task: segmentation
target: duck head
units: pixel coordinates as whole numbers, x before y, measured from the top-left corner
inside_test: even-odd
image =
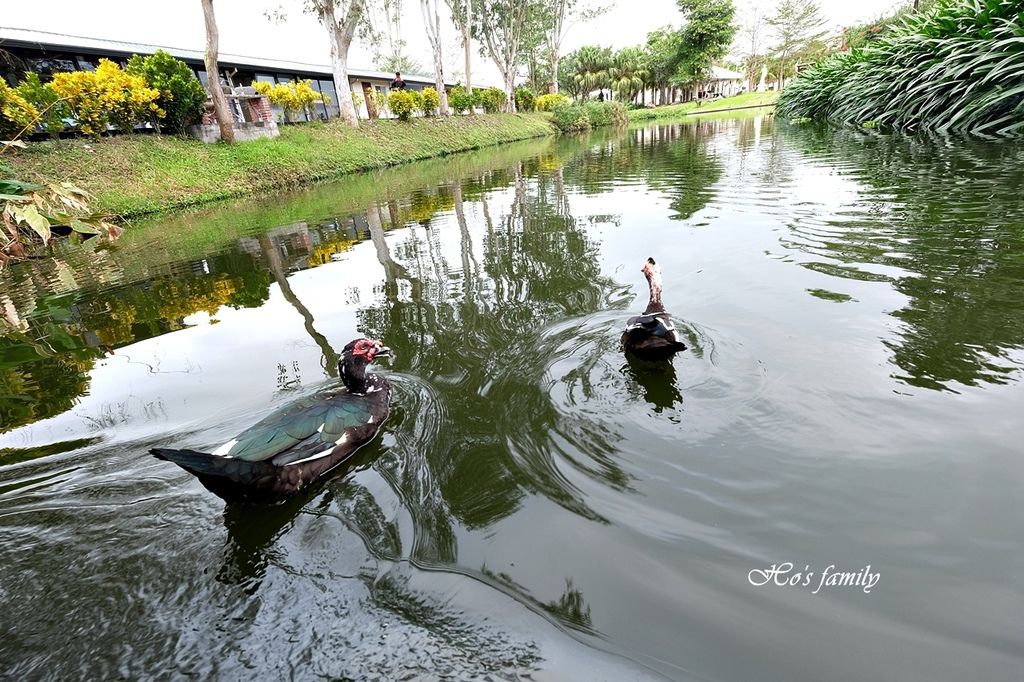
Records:
[[[344,347],[339,364],[339,372],[346,387],[352,392],[365,392],[366,384],[366,369],[369,364],[378,358],[391,356],[391,350],[379,341],[366,338],[360,338],[352,341]]]
[[[652,306],[660,305],[663,285],[662,282],[662,276],[660,267],[653,258],[649,256],[641,270],[647,279],[650,290],[650,300],[649,307]]]

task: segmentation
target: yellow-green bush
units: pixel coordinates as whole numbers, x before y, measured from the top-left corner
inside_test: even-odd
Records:
[[[440,96],[434,87],[427,87],[422,90],[423,108],[425,115],[429,116],[436,112],[440,106]]]
[[[551,111],[560,106],[566,105],[570,104],[570,99],[564,95],[558,93],[553,94],[547,94],[537,97],[535,104],[536,111]]]
[[[56,138],[66,127],[66,123],[64,119],[70,116],[70,111],[66,103],[62,100],[49,83],[43,83],[37,73],[29,72],[15,90],[38,111],[39,121],[47,133]]]
[[[163,123],[172,133],[183,133],[189,125],[197,122],[201,119],[207,94],[202,84],[187,64],[162,50],[158,50],[150,56],[132,55],[127,64],[125,71],[131,75],[142,76],[150,87],[154,88],[160,92],[160,96],[156,103],[164,112]]]
[[[449,104],[455,112],[460,113],[471,111],[475,105],[475,93],[469,94],[463,86],[460,85],[453,88],[449,96]]]
[[[416,109],[416,99],[411,91],[399,89],[394,89],[389,92],[387,100],[390,111],[402,121],[408,121]]]
[[[478,92],[479,104],[484,108],[487,113],[496,113],[502,110],[506,105],[507,101],[505,91],[493,87],[474,92],[475,96]]]
[[[165,114],[156,102],[160,95],[159,91],[148,86],[145,79],[141,76],[128,74],[112,61],[102,58],[94,72],[79,71],[55,74],[52,83],[53,90],[67,102],[83,133],[97,137],[105,130],[108,124],[113,124],[125,132],[131,132],[135,124],[152,115],[161,117]]]
[[[313,89],[311,81],[307,79],[285,83],[272,84],[261,82],[253,82],[252,87],[260,94],[267,96],[273,104],[279,106],[284,110],[286,118],[290,121],[297,119],[300,113],[305,110],[311,119],[316,117],[312,106],[321,101],[330,104],[329,98]]]
[[[20,94],[16,90],[9,87],[4,79],[0,77],[0,140],[7,140],[11,139],[24,129],[28,128],[28,132],[31,132],[31,127],[39,116],[38,110]]]

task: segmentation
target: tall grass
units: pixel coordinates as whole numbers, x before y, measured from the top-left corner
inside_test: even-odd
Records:
[[[926,129],[935,131],[1007,136],[1024,134],[1024,4],[1018,0],[945,0],[918,14],[908,16],[888,34],[866,46],[826,58],[794,80],[780,95],[777,113],[786,118],[814,118],[854,124],[872,122],[876,125],[911,131]]]

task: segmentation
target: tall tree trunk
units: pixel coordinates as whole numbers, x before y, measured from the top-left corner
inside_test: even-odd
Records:
[[[206,32],[206,48],[204,61],[207,74],[207,89],[213,103],[215,115],[219,127],[222,140],[227,143],[234,143],[233,119],[220,84],[218,60],[219,35],[213,8],[213,0],[202,0]]]
[[[560,56],[557,50],[552,50],[550,53],[551,79],[548,90],[549,94],[556,94],[559,92],[558,77],[558,69],[560,61]]]
[[[318,0],[316,5],[318,16],[328,32],[331,45],[331,59],[333,79],[338,100],[341,118],[351,127],[358,128],[359,122],[353,100],[347,69],[348,52],[354,37],[357,25],[365,8],[365,0],[352,0],[343,23],[339,25],[335,11],[335,0]]]
[[[506,108],[508,112],[512,113],[516,112],[514,85],[515,74],[514,71],[508,71],[503,75],[503,79],[506,93]]]
[[[445,88],[443,74],[443,59],[440,20],[438,0],[421,0],[421,8],[426,26],[428,40],[431,45],[434,59],[435,87],[439,97],[439,111],[442,116],[450,116],[447,94]]]
[[[466,20],[462,30],[463,38],[465,66],[466,90],[467,94],[472,94],[471,67],[471,35],[470,28],[472,25],[472,0],[466,0]]]

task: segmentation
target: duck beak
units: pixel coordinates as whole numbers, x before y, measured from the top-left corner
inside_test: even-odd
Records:
[[[373,359],[384,357],[388,358],[393,357],[391,349],[388,346],[378,345],[375,349]]]

